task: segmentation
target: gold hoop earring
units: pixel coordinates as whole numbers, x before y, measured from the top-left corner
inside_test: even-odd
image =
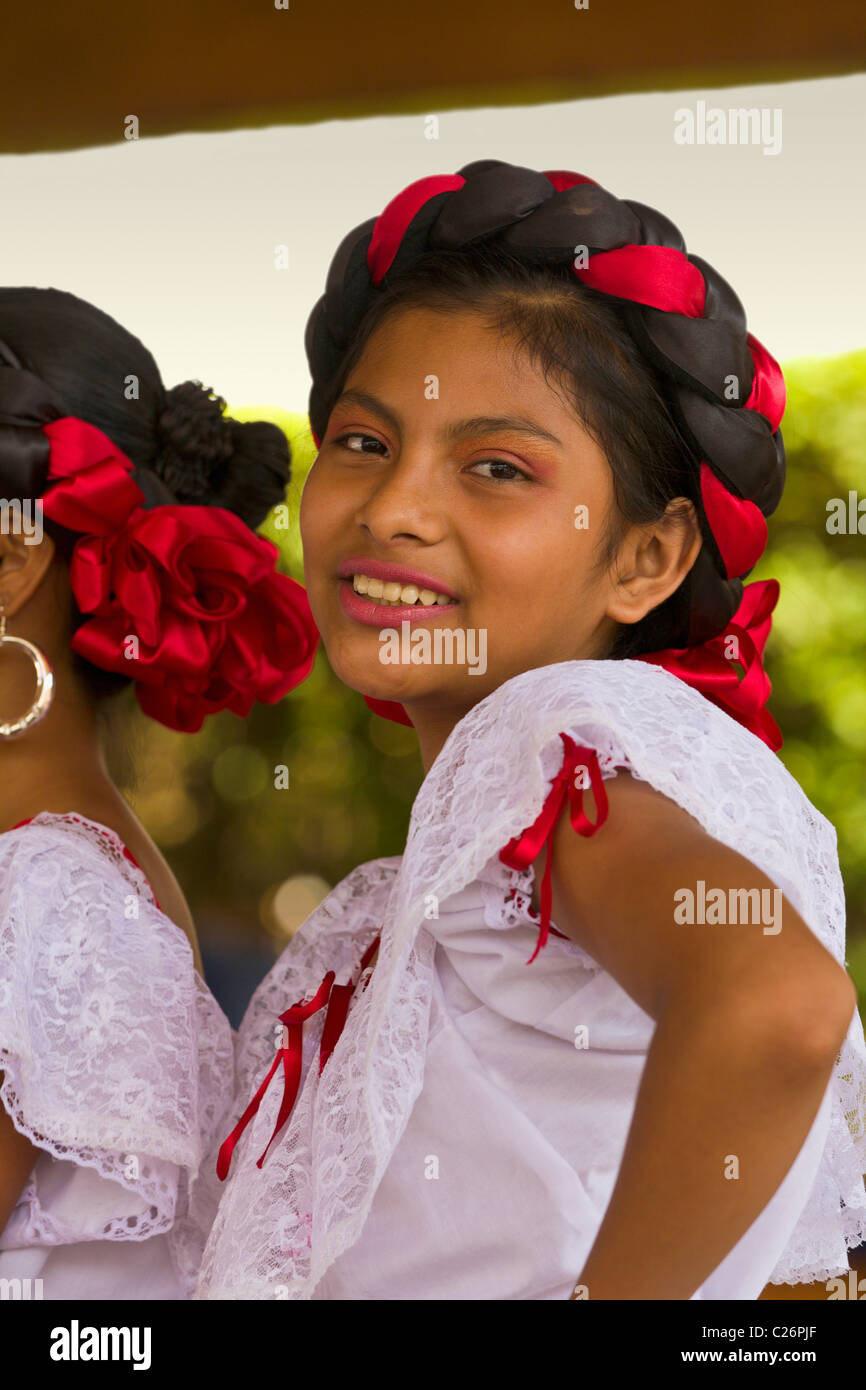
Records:
[[[39,648],[25,639],[7,634],[5,609],[0,602],[0,647],[11,644],[24,650],[34,663],[37,682],[36,694],[33,702],[25,714],[16,720],[0,724],[0,738],[11,739],[19,736],[27,731],[44,718],[53,700],[55,684],[54,672],[48,660]]]

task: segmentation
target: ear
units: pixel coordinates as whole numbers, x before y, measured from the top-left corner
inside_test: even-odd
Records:
[[[7,534],[0,531],[0,592],[7,617],[11,617],[27,604],[42,582],[51,567],[55,554],[54,540],[39,528],[28,532]]]
[[[680,496],[669,503],[663,516],[655,522],[631,528],[619,551],[612,575],[612,592],[605,613],[618,623],[635,624],[677,590],[694,564],[703,542],[694,505],[689,499]]]

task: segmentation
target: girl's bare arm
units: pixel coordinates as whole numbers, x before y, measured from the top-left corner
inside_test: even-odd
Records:
[[[554,834],[553,917],[558,927],[589,952],[656,1022],[618,1178],[601,1227],[583,1270],[574,1272],[591,1299],[688,1299],[724,1258],[764,1208],[787,1173],[810,1129],[857,1001],[852,981],[784,897],[781,901],[781,930],[765,932],[762,924],[682,924],[675,921],[675,892],[704,881],[707,891],[775,887],[749,861],[708,836],[693,818],[646,783],[621,775],[606,784],[610,805],[609,819],[592,839],[578,838],[564,814]]]

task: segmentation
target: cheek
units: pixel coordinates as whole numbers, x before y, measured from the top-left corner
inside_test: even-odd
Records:
[[[561,506],[552,513],[537,514],[529,524],[502,525],[486,532],[478,553],[483,553],[485,588],[497,606],[504,607],[518,595],[525,601],[535,598],[540,609],[542,599],[573,603],[590,582],[595,540],[591,531],[575,528],[573,511]]]
[[[319,501],[321,474],[318,462],[314,463],[308,474],[302,491],[299,510],[299,524],[302,541],[305,546],[308,539],[314,535],[321,512]]]
[[[325,562],[325,557],[333,538],[338,533],[343,521],[340,509],[341,500],[345,507],[345,494],[341,496],[326,472],[317,461],[307,476],[301,498],[299,513],[299,526],[304,553],[305,571],[312,575],[318,574]]]
[[[537,516],[531,528],[503,526],[484,543],[484,578],[473,618],[477,625],[487,627],[490,670],[523,669],[557,660],[570,659],[581,653],[600,615],[598,580],[593,568],[596,537],[592,530],[575,528],[574,508],[557,507],[549,514]]]

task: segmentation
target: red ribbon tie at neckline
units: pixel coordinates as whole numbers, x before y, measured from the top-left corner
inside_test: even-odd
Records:
[[[274,1075],[282,1061],[284,1077],[283,1095],[273,1132],[256,1166],[261,1169],[270,1148],[288,1119],[294,1106],[300,1084],[303,1053],[303,1022],[327,1005],[327,1009],[319,1052],[319,1075],[324,1068],[343,1030],[351,997],[358,981],[335,986],[335,971],[328,971],[315,994],[309,1001],[300,1001],[278,1016],[283,1026],[282,1041],[269,1071],[247,1108],[219,1150],[216,1168],[219,1179],[224,1180],[228,1173],[234,1148],[258,1110]],[[359,979],[380,943],[378,934],[362,956]]]
[[[518,837],[513,838],[499,853],[500,860],[513,869],[524,870],[535,861],[546,843],[547,847],[546,861],[540,890],[540,929],[537,945],[527,964],[531,963],[546,944],[551,930],[553,833],[564,805],[568,803],[570,820],[574,831],[585,837],[591,837],[604,824],[608,814],[608,800],[595,749],[577,745],[568,734],[560,732],[564,747],[562,764],[554,779],[541,811],[533,824]],[[593,793],[597,810],[597,821],[590,821],[583,808],[584,781],[577,778],[578,770],[588,772],[590,787]]]
[[[298,1002],[279,1016],[284,1027],[282,1044],[267,1075],[239,1121],[220,1148],[217,1163],[217,1175],[222,1180],[226,1178],[234,1148],[246,1128],[257,1112],[275,1072],[282,1060],[284,1073],[284,1092],[274,1131],[256,1165],[261,1169],[268,1150],[287,1119],[294,1104],[300,1080],[302,1053],[302,1029],[304,1020],[320,1010],[328,1001],[335,976],[331,970],[324,977],[316,993],[311,1000]]]
[[[319,1054],[319,1074],[321,1074],[343,1030],[351,998],[379,944],[381,938],[377,935],[362,957],[357,980],[343,985],[335,985],[332,990],[325,1019]],[[364,983],[364,990],[369,982],[369,977]]]

